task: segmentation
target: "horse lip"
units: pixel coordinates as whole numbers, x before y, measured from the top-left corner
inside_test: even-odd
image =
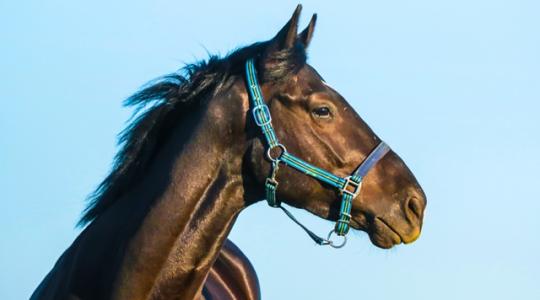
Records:
[[[378,217],[375,217],[375,222],[379,221],[379,224],[382,224],[386,229],[387,230],[391,232],[397,238],[393,241],[396,245],[401,243],[403,242],[403,238],[400,233],[396,230],[388,223],[382,218]]]

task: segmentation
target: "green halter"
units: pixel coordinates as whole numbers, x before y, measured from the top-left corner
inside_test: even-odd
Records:
[[[383,141],[379,144],[350,176],[344,177],[337,176],[327,171],[312,165],[305,161],[289,153],[284,145],[279,142],[272,125],[272,121],[269,109],[264,100],[260,87],[258,83],[256,70],[253,59],[249,59],[246,63],[246,75],[248,88],[252,104],[252,115],[257,126],[261,128],[262,132],[265,137],[267,145],[267,157],[272,163],[272,169],[271,174],[265,181],[266,197],[268,204],[273,207],[280,207],[315,240],[319,244],[340,247],[345,244],[336,245],[329,239],[334,232],[339,236],[345,237],[349,230],[349,225],[351,218],[351,214],[352,202],[359,193],[361,188],[362,179],[367,173],[390,149]],[[276,176],[279,169],[280,163],[284,164],[318,180],[334,187],[339,190],[341,197],[341,204],[339,217],[334,228],[329,234],[327,239],[320,238],[306,228],[301,224],[286,210],[282,207],[280,202],[276,197],[276,190],[278,186]],[[279,150],[279,154],[274,157],[272,155],[274,149]]]

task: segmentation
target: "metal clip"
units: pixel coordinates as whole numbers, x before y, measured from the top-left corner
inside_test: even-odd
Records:
[[[276,183],[277,186],[277,181],[276,179],[277,173],[279,169],[279,159],[277,159],[272,162],[272,171],[271,176],[266,180],[270,180]]]

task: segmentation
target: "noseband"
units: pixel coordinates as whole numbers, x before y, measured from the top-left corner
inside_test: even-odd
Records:
[[[321,245],[329,245],[336,248],[344,247],[346,240],[346,234],[348,233],[350,226],[352,202],[359,194],[362,184],[362,179],[390,149],[388,145],[381,141],[351,175],[344,177],[337,176],[323,169],[317,167],[289,153],[284,145],[279,142],[272,125],[272,120],[268,106],[265,103],[257,78],[256,70],[253,59],[249,59],[246,63],[246,73],[247,83],[252,105],[251,111],[256,125],[260,127],[267,143],[266,153],[267,157],[272,163],[271,175],[265,181],[266,199],[270,206],[282,208],[289,217],[306,231],[315,242]],[[281,206],[281,202],[276,197],[276,191],[278,184],[276,177],[280,164],[284,164],[333,187],[339,191],[341,198],[340,214],[335,226],[326,239],[319,237],[297,221],[291,213]],[[342,244],[337,244],[330,239],[333,233],[344,238]],[[274,156],[272,154],[279,150],[278,154]]]

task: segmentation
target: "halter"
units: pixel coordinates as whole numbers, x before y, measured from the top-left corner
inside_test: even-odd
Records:
[[[346,234],[348,233],[350,226],[352,202],[359,193],[362,185],[362,179],[368,172],[390,149],[388,145],[381,141],[351,175],[344,177],[337,176],[325,170],[315,166],[289,153],[284,145],[279,142],[271,122],[272,120],[268,106],[265,103],[257,78],[256,70],[253,59],[249,59],[246,63],[246,73],[247,83],[252,105],[251,111],[256,125],[260,127],[266,141],[267,147],[266,154],[272,165],[270,175],[265,181],[266,199],[271,207],[281,208],[292,220],[303,228],[310,236],[314,241],[320,245],[329,245],[336,248],[344,247],[346,240]],[[276,177],[279,167],[281,163],[329,185],[335,188],[339,191],[341,198],[341,203],[339,217],[336,223],[335,228],[331,230],[326,239],[319,237],[304,226],[287,210],[281,206],[281,202],[276,197],[276,191],[278,184]],[[330,239],[333,233],[344,238],[342,244],[337,244]],[[278,154],[273,156],[274,150],[279,150]]]

